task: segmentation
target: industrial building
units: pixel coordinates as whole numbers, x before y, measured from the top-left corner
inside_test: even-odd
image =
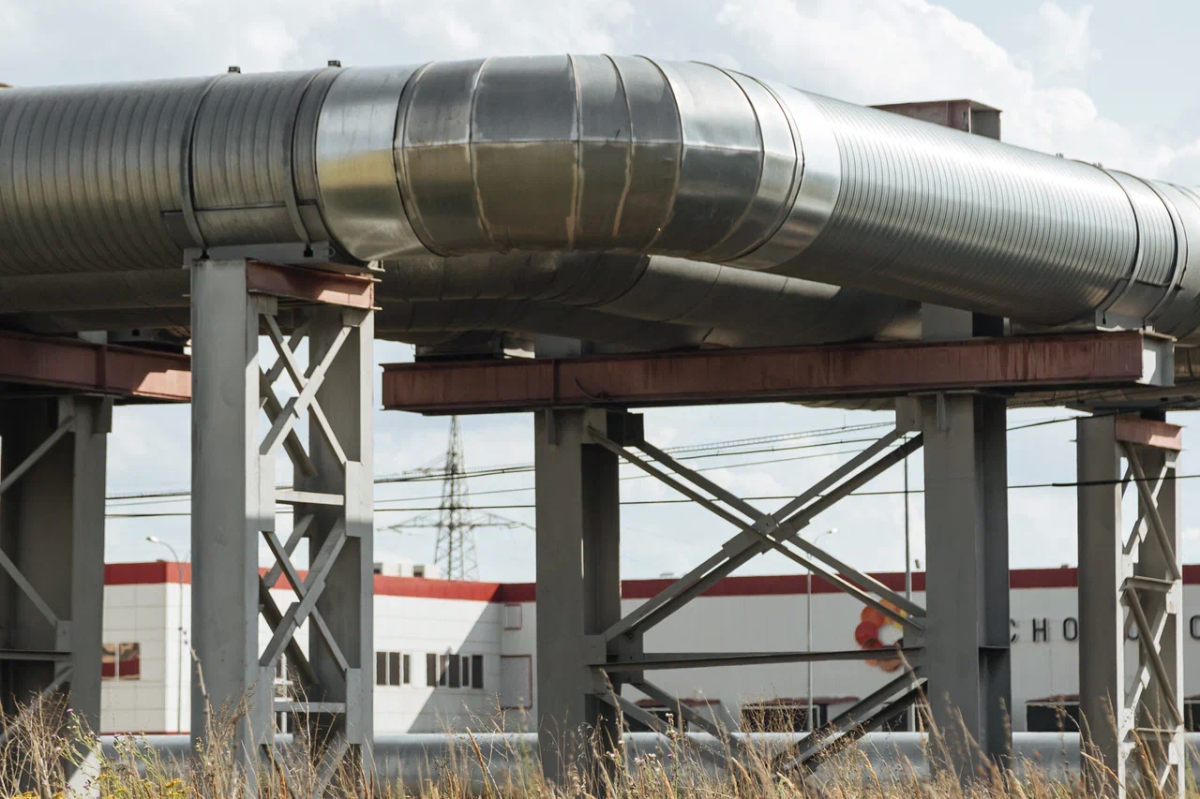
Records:
[[[375,733],[423,733],[468,728],[477,731],[532,729],[537,713],[535,584],[452,581],[426,577],[377,575],[374,585],[376,645],[374,702]],[[103,733],[187,733],[189,724],[190,622],[190,570],[186,563],[111,563],[105,571],[105,650],[138,652],[138,658],[105,670],[101,722]],[[1013,570],[1011,577],[1014,730],[1058,729],[1058,709],[1078,692],[1078,641],[1076,568]],[[670,651],[692,646],[731,652],[805,647],[806,583],[803,575],[729,577],[653,632],[653,648]],[[658,675],[657,683],[729,730],[752,729],[764,714],[772,725],[789,722],[802,731],[807,704],[805,665],[779,664],[744,668],[711,668]],[[887,665],[855,662],[814,666],[816,721],[824,721],[888,681]],[[813,586],[813,645],[830,649],[854,648],[864,606],[817,578]],[[1187,566],[1184,573],[1185,658],[1200,660],[1200,566]],[[668,578],[624,581],[623,610],[628,612],[669,584]],[[1200,670],[1184,677],[1188,696],[1200,694]],[[876,574],[884,583],[903,589],[903,573]],[[1189,701],[1192,731],[1200,720],[1200,696]],[[923,599],[924,572],[914,573],[915,599]],[[662,714],[675,712],[643,697],[640,704]],[[1137,660],[1132,641],[1126,657]],[[281,601],[289,589],[277,587]]]

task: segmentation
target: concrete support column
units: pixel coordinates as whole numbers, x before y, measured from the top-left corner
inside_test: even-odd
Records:
[[[192,671],[191,733],[194,741],[206,739],[210,723],[230,714],[245,702],[245,713],[236,726],[234,746],[244,765],[254,767],[260,744],[271,738],[272,673],[259,667],[258,617],[259,613],[259,532],[274,526],[274,460],[260,457],[259,312],[274,303],[272,299],[247,294],[246,261],[199,261],[191,267],[192,375],[192,640],[197,660]]]
[[[0,661],[0,701],[6,714],[13,714],[20,706],[58,690],[69,691],[71,708],[92,730],[99,730],[100,714],[102,624],[104,569],[104,508],[107,434],[111,428],[112,401],[91,397],[66,397],[59,399],[7,400],[0,404],[0,551],[5,562],[0,574],[0,649],[10,654]]]
[[[611,748],[622,732],[620,714],[601,698],[620,685],[608,686],[603,676],[588,665],[606,659],[606,649],[601,633],[620,619],[619,517],[618,456],[588,440],[589,425],[607,435],[606,413],[593,410],[539,411],[535,421],[537,637],[537,721],[543,772],[548,779],[563,785],[573,762],[585,768],[591,766],[580,762],[590,744],[586,737],[595,733],[598,747]]]
[[[972,779],[989,764],[977,755],[1001,763],[1012,747],[1007,717],[1011,709],[1011,686],[1007,485],[1006,409],[1003,398],[940,395],[922,400],[924,450],[928,625],[925,637],[925,661],[928,665],[930,707],[950,764],[964,780]]]

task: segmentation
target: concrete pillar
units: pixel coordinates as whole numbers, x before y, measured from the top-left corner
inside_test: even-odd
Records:
[[[111,427],[111,401],[92,397],[67,397],[59,399],[17,399],[0,402],[0,477],[8,483],[0,497],[0,549],[19,576],[0,570],[0,649],[8,653],[0,662],[0,700],[7,715],[56,684],[69,692],[72,711],[92,729],[98,731],[100,716],[102,621],[104,570],[104,508],[107,434]],[[70,427],[19,477],[15,471],[67,423]],[[22,582],[40,599],[34,600]],[[58,620],[50,623],[46,610]]]
[[[949,765],[965,780],[973,779],[989,760],[1003,763],[1012,746],[1007,718],[1011,708],[1006,427],[1006,408],[1004,399],[966,395],[929,397],[921,402],[924,449],[928,627],[925,636],[925,661],[928,665],[930,707]]]
[[[603,676],[587,664],[604,661],[606,654],[601,633],[620,619],[619,516],[618,460],[615,454],[588,441],[587,428],[589,424],[607,435],[606,414],[597,411],[569,410],[538,412],[535,421],[537,671],[537,720],[543,772],[548,779],[563,785],[572,763],[577,762],[591,744],[584,736],[595,734],[598,747],[611,748],[621,732],[621,715],[600,697],[620,686],[607,686]]]
[[[236,726],[234,743],[237,755],[247,766],[255,766],[259,747],[271,734],[272,673],[259,667],[258,617],[259,613],[258,533],[274,526],[274,460],[260,457],[259,312],[274,300],[247,294],[245,260],[227,261],[199,261],[192,266],[191,289],[192,351],[192,641],[198,662],[193,665],[191,728],[193,741],[206,739],[209,722],[232,712],[245,701],[245,714]]]

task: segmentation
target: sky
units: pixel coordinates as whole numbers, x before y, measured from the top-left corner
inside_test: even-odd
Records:
[[[878,103],[968,97],[1002,109],[1005,141],[1176,182],[1200,184],[1200,99],[1179,89],[1191,69],[1191,33],[1200,28],[1200,4],[1180,0],[1097,0],[1093,3],[971,0],[673,0],[492,0],[340,0],[180,0],[64,1],[0,0],[0,82],[26,86],[145,79],[217,73],[237,64],[244,72],[315,67],[336,58],[346,66],[408,63],[489,55],[603,52],[711,62],[855,102]],[[187,488],[189,481],[189,413],[187,407],[118,408],[109,445],[109,495]],[[889,422],[889,415],[763,405],[648,411],[647,436],[661,447]],[[622,572],[627,578],[679,574],[712,553],[733,531],[698,506],[626,505],[622,512]],[[812,522],[809,534],[838,529],[822,541],[833,553],[864,569],[904,569],[904,496],[891,494],[848,499]],[[706,462],[708,476],[743,496],[795,495],[847,457],[873,431],[829,435],[830,446]],[[1011,563],[1018,567],[1055,567],[1076,562],[1075,494],[1070,488],[1014,488],[1010,494]],[[379,411],[375,419],[375,473],[385,475],[436,463],[445,451],[448,420]],[[176,516],[109,518],[106,549],[109,561],[167,558],[167,550],[144,539],[156,535],[185,557],[190,550],[186,503],[111,507],[114,514],[166,511]],[[1064,422],[1012,431],[1008,441],[1011,486],[1074,480],[1074,424]],[[378,488],[377,559],[401,557],[424,563],[433,560],[433,532],[428,529],[387,530],[415,514],[393,510],[436,506],[437,483],[412,483]],[[533,455],[532,420],[527,414],[464,418],[467,466],[530,463]],[[533,575],[533,531],[528,527],[479,529],[476,534],[481,577],[496,580],[530,580]],[[531,492],[531,474],[470,480],[476,505],[532,525]],[[1184,559],[1200,562],[1200,507],[1190,508],[1183,490]],[[669,499],[670,490],[645,479],[622,483],[623,500]],[[916,492],[908,503],[914,558],[924,559],[922,497]],[[1061,408],[1010,412],[1010,427],[1069,416]],[[782,573],[792,564],[771,553],[747,564],[743,573]],[[411,347],[380,341],[377,363],[411,360]],[[904,475],[898,467],[875,481],[872,491],[899,491]],[[909,462],[911,488],[922,488],[920,455]],[[770,464],[727,467],[730,462],[800,458]],[[1189,413],[1171,420],[1187,426]]]

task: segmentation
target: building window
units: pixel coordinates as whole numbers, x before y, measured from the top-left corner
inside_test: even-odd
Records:
[[[428,653],[426,657],[427,683],[429,687],[469,688],[480,689],[484,688],[483,655],[455,654],[442,654]],[[405,684],[408,684],[410,664],[406,655],[403,666]]]
[[[1080,710],[1077,695],[1060,695],[1026,701],[1026,718],[1027,730],[1031,732],[1077,732],[1079,728]]]
[[[396,652],[376,652],[376,664],[375,685],[380,686],[398,686],[411,684],[411,661],[409,655]]]
[[[518,630],[522,629],[523,623],[523,609],[521,605],[513,603],[504,606],[504,619],[503,630]]]
[[[484,689],[483,670],[483,655],[471,655],[471,687],[475,689]]]
[[[646,711],[664,725],[675,728],[681,732],[687,732],[689,728],[687,720],[675,709],[651,700],[639,700],[636,705]],[[656,732],[653,728],[630,717],[625,724],[631,732]]]
[[[140,666],[140,643],[135,643],[102,644],[102,667],[101,674],[102,680],[140,680],[141,673]]]
[[[802,699],[783,699],[741,706],[741,723],[740,727],[743,732],[802,732],[808,730],[808,712],[807,701]],[[814,702],[814,727],[820,727],[827,723],[829,716],[829,703]]]

